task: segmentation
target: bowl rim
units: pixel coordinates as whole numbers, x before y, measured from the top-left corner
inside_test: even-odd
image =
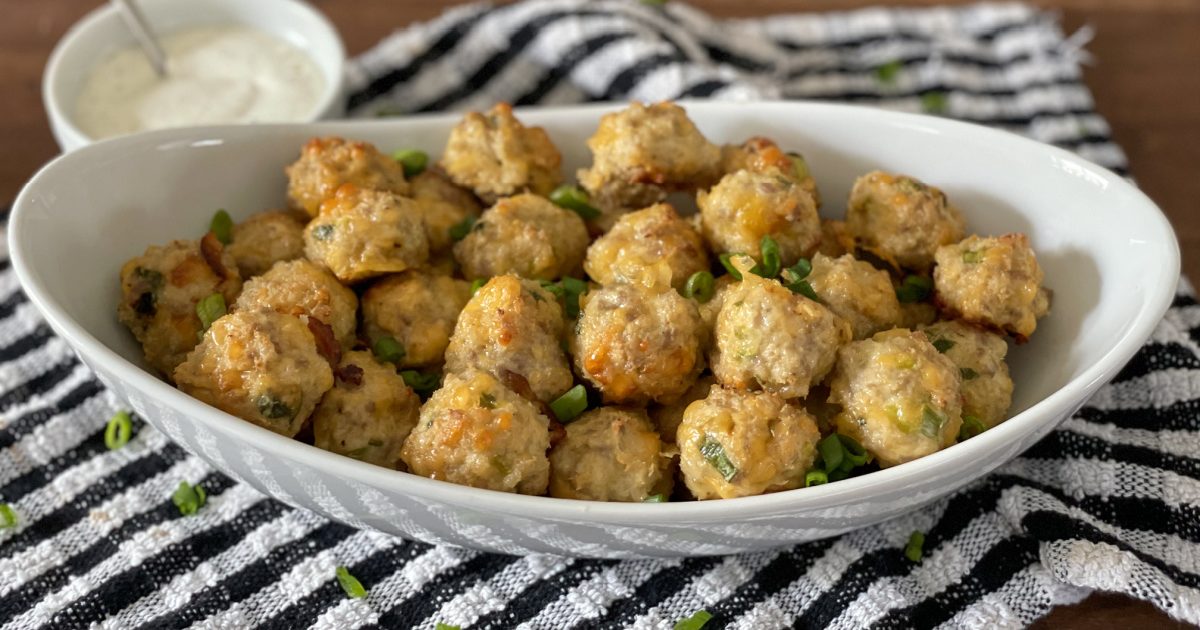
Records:
[[[111,3],[104,3],[89,12],[69,27],[55,45],[43,69],[41,87],[43,104],[52,127],[57,127],[56,136],[65,135],[76,139],[75,143],[60,141],[61,148],[65,151],[71,150],[71,144],[79,144],[78,148],[112,138],[95,138],[81,129],[76,122],[73,103],[63,103],[57,97],[55,87],[65,66],[64,58],[83,35],[97,28],[104,22],[119,18],[117,8]],[[303,124],[317,121],[342,98],[346,79],[346,48],[340,34],[327,16],[310,4],[301,0],[252,0],[257,3],[275,2],[303,15],[329,36],[334,44],[336,59],[332,65],[334,74],[328,77],[320,96],[302,121],[281,124]],[[316,55],[309,50],[301,47],[300,51],[319,65]],[[177,0],[150,0],[165,3]],[[238,6],[241,2],[231,2],[229,6]],[[92,68],[101,60],[92,60]],[[235,19],[230,24],[242,24]]]
[[[41,182],[65,165],[91,159],[91,153],[257,134],[264,129],[289,129],[312,126],[341,127],[351,136],[354,129],[410,120],[457,119],[458,113],[423,115],[393,119],[196,127],[167,129],[108,139],[56,157],[25,185],[13,206],[8,235],[10,258],[24,291],[54,329],[84,355],[156,401],[207,424],[210,430],[243,440],[274,457],[305,462],[323,472],[437,503],[469,505],[476,509],[558,521],[592,520],[606,525],[698,522],[717,523],[742,522],[764,516],[850,504],[867,494],[911,485],[950,461],[978,459],[986,452],[1012,447],[1024,434],[1049,433],[1059,416],[1074,412],[1101,386],[1111,380],[1148,339],[1174,299],[1180,271],[1180,252],[1177,238],[1166,216],[1144,193],[1113,172],[1071,152],[1005,131],[950,119],[874,108],[870,106],[799,101],[725,102],[679,100],[688,109],[763,107],[823,111],[854,116],[884,117],[900,124],[917,125],[950,134],[983,134],[998,144],[1043,152],[1092,171],[1122,193],[1133,196],[1148,223],[1171,246],[1157,251],[1156,265],[1147,272],[1147,295],[1127,330],[1101,358],[1057,390],[983,434],[910,462],[822,486],[731,499],[650,504],[605,502],[522,495],[464,486],[367,464],[277,434],[198,401],[120,356],[76,322],[42,284],[40,273],[27,262],[23,225]],[[517,113],[598,115],[625,105],[612,103],[517,109]],[[1016,456],[1015,452],[998,461],[997,466]]]

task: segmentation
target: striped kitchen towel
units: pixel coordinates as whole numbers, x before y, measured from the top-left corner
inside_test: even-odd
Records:
[[[7,262],[0,264],[0,502],[12,504],[19,522],[0,532],[0,628],[322,627],[431,628],[438,622],[472,628],[665,628],[703,608],[714,616],[706,628],[1014,627],[1100,588],[1148,600],[1174,617],[1200,623],[1200,307],[1186,282],[1152,338],[1111,385],[1041,443],[985,479],[927,508],[888,523],[831,539],[765,553],[678,560],[614,561],[502,556],[399,540],[329,522],[270,500],[214,471],[136,418],[130,445],[110,453],[103,444],[106,419],[122,406],[50,331],[23,295]],[[1126,164],[1080,80],[1081,44],[1063,36],[1053,16],[1020,4],[769,17],[761,20],[717,21],[685,5],[553,0],[504,6],[470,5],[395,34],[352,63],[350,107],[358,115],[487,107],[499,99],[519,104],[688,97],[845,100],[956,117],[1008,129],[1065,147],[1118,171]],[[201,479],[210,501],[197,515],[182,519],[169,497],[180,478]],[[365,599],[347,599],[333,576],[336,565],[347,565],[370,592]],[[925,532],[925,558],[918,564],[905,559],[904,545],[913,530]]]

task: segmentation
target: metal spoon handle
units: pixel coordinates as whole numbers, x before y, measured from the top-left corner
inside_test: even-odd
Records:
[[[150,28],[144,15],[136,5],[130,0],[111,0],[112,4],[116,6],[124,22],[131,32],[148,59],[155,72],[161,77],[166,76],[166,56]]]

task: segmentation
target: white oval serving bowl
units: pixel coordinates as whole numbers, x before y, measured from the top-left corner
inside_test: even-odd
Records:
[[[949,120],[849,106],[781,102],[735,103],[685,103],[700,129],[715,142],[735,142],[765,134],[806,155],[826,201],[825,215],[840,216],[854,177],[876,168],[905,172],[942,187],[965,214],[970,230],[987,235],[1018,231],[1029,234],[1054,295],[1053,309],[1029,342],[1009,354],[1016,387],[1012,419],[977,437],[914,462],[828,485],[733,500],[659,504],[600,503],[515,495],[454,485],[369,465],[284,438],[194,400],[144,370],[139,345],[115,317],[119,266],[149,245],[202,235],[215,208],[228,208],[237,219],[284,203],[284,165],[294,161],[304,140],[322,134],[373,141],[384,150],[415,146],[439,154],[457,114],[377,121],[165,130],[106,141],[60,157],[39,172],[20,194],[11,217],[9,238],[14,268],[33,302],[86,363],[142,417],[217,468],[278,499],[346,523],[416,539],[515,554],[542,552],[595,557],[683,556],[742,552],[826,537],[891,518],[942,497],[1008,461],[1054,428],[1122,367],[1148,337],[1172,300],[1179,273],[1179,248],[1168,221],[1148,198],[1115,174],[1064,151],[1010,134]],[[584,143],[609,105],[518,111],[525,122],[544,126],[564,154],[564,174],[591,161]]]
[[[275,36],[299,48],[315,62],[326,81],[320,97],[302,122],[313,121],[340,116],[344,111],[344,68],[346,57],[343,44],[335,28],[319,11],[301,0],[139,0],[138,5],[157,34],[165,34],[182,28],[209,25],[236,24],[252,27]],[[96,141],[74,123],[76,104],[88,74],[99,61],[120,50],[136,46],[136,42],[113,5],[106,3],[91,12],[70,28],[53,50],[44,70],[42,83],[43,101],[54,137],[63,151],[70,151]]]

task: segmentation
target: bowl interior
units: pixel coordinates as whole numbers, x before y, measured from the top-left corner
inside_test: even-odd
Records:
[[[139,5],[155,32],[161,36],[184,28],[209,25],[242,24],[269,33],[292,44],[310,56],[319,68],[326,83],[322,97],[306,118],[315,119],[339,107],[345,54],[340,38],[332,27],[315,9],[294,0],[207,0],[200,2],[185,0],[142,0]],[[76,104],[83,86],[93,66],[99,61],[123,49],[136,46],[136,41],[112,6],[103,6],[82,19],[62,40],[48,64],[44,87],[47,107],[60,125],[82,144],[92,141],[74,122]]]

